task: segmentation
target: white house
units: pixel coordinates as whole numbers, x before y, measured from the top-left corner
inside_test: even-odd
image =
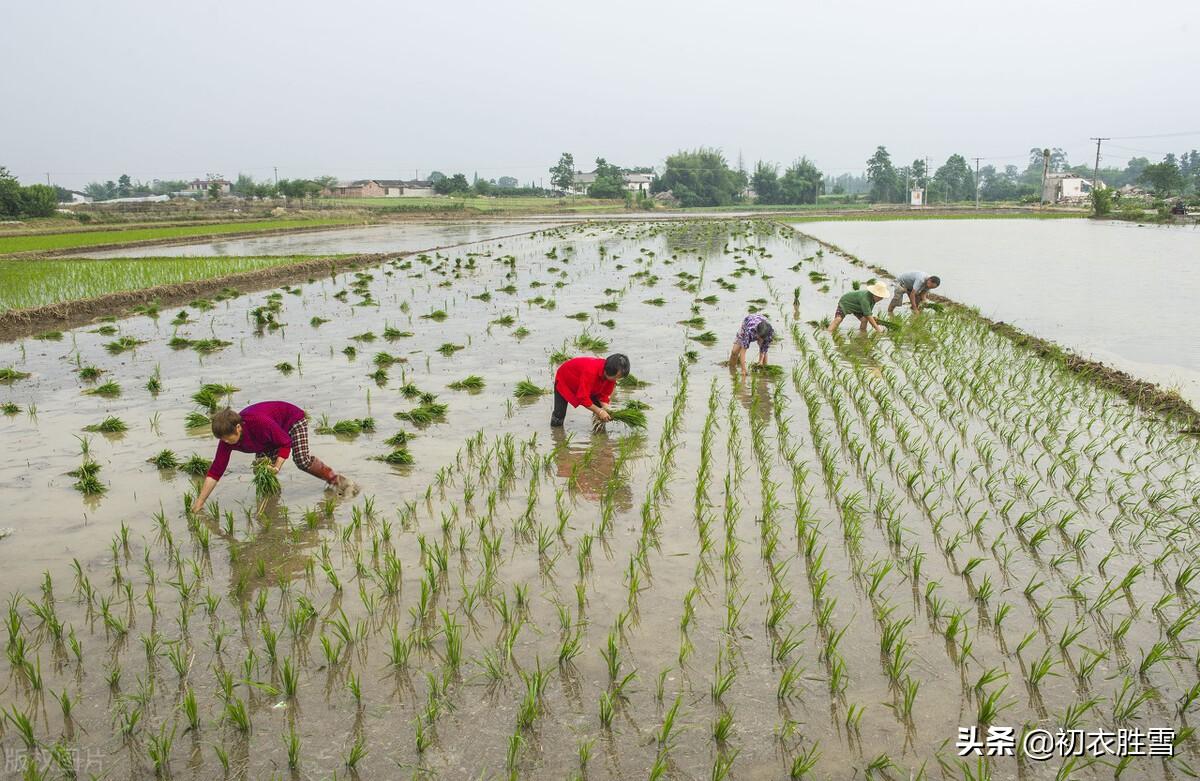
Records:
[[[64,203],[77,204],[82,204],[91,203],[95,200],[90,196],[82,192],[73,190],[68,191],[70,201],[64,201]]]
[[[643,192],[649,194],[651,183],[653,179],[653,174],[642,174],[623,174],[624,190],[635,192]],[[574,176],[573,186],[568,190],[568,194],[581,195],[586,194],[588,187],[594,183],[597,177],[595,171],[587,173],[577,171]]]
[[[1092,190],[1092,180],[1070,173],[1053,173],[1046,176],[1042,201],[1050,203],[1063,203],[1082,202],[1088,198]],[[1101,181],[1097,181],[1097,186],[1104,190],[1105,184]]]
[[[207,178],[202,180],[198,179],[192,180],[185,191],[189,194],[196,195],[207,195],[211,185],[215,184],[221,194],[229,194],[231,191],[232,183],[222,178]]]

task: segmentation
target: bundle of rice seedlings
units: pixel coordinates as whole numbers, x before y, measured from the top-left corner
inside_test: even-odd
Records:
[[[560,348],[551,353],[549,357],[549,363],[552,365],[564,363],[572,357],[564,348]]]
[[[193,340],[190,345],[192,349],[201,354],[207,354],[231,346],[233,342],[217,339],[203,339],[201,340]]]
[[[631,407],[627,405],[623,408],[613,410],[610,415],[613,421],[622,423],[633,428],[645,428],[647,424],[647,419],[644,411],[636,407]]]
[[[156,366],[154,371],[148,380],[145,387],[152,394],[157,394],[162,391],[161,372],[160,367]]]
[[[85,426],[83,430],[90,432],[113,433],[120,433],[128,430],[128,426],[119,418],[113,416],[109,416],[101,422]]]
[[[83,366],[78,369],[78,374],[81,380],[89,381],[97,379],[104,371],[95,366],[87,365],[88,366]]]
[[[702,328],[705,324],[705,318],[701,316],[695,316],[687,320],[678,321],[679,324],[694,328]]]
[[[168,342],[168,346],[173,349],[178,350],[186,349],[192,346],[192,341],[189,339],[175,334]]]
[[[405,447],[411,439],[413,437],[409,432],[401,430],[384,441],[384,444],[397,449]]]
[[[389,341],[397,340],[403,338],[409,338],[413,336],[413,332],[409,331],[402,331],[394,327],[388,326],[383,329],[383,337]]]
[[[626,376],[620,379],[617,383],[618,386],[624,389],[637,389],[649,386],[651,383],[641,380],[633,375],[628,373]]]
[[[455,390],[464,390],[475,391],[482,390],[485,386],[485,381],[480,375],[471,375],[461,380],[448,384],[448,388]]]
[[[396,418],[408,421],[418,425],[423,425],[444,420],[448,408],[446,404],[433,402],[422,404],[414,409],[395,413]]]
[[[374,371],[366,376],[374,381],[381,386],[388,382],[389,376],[386,370],[382,368],[378,368]]]
[[[146,342],[129,336],[123,336],[105,345],[106,350],[112,354],[118,354],[135,349]]]
[[[148,462],[153,464],[159,469],[163,470],[176,468],[181,464],[174,452],[169,449],[165,449],[149,459]]]
[[[20,406],[13,402],[6,402],[0,405],[0,410],[4,415],[8,415],[10,416],[19,414],[20,410]]]
[[[295,371],[295,367],[289,362],[281,362],[275,365],[275,369],[285,375],[287,375]]]
[[[407,359],[393,355],[387,352],[379,352],[374,356],[373,361],[374,365],[384,368],[389,367],[397,363],[406,362]]]
[[[413,464],[415,460],[409,451],[404,448],[398,448],[385,455],[371,457],[376,460],[393,465],[409,465]]]
[[[366,332],[350,337],[352,340],[362,342],[372,342],[378,337],[372,332]]]
[[[787,375],[782,366],[771,364],[764,365],[755,363],[750,368],[751,371],[762,375],[773,381],[782,379]]]
[[[78,469],[70,471],[69,475],[77,478],[73,487],[84,495],[98,495],[104,493],[108,488],[97,478],[101,467],[98,463],[91,461],[85,461]]]
[[[315,328],[319,327],[325,323],[329,322],[329,320],[321,317],[314,316],[310,321],[310,325]]]
[[[942,312],[944,309],[944,305],[940,303],[931,301],[928,301],[922,304],[922,308],[923,310],[927,309],[931,311],[938,312]]]
[[[408,382],[399,389],[401,394],[406,398],[414,398],[420,395],[421,393],[420,389],[412,382]]]
[[[627,409],[646,410],[651,408],[651,405],[641,400],[629,400],[624,403],[624,408]]]
[[[521,339],[527,336],[531,333],[528,329],[523,326],[516,328],[511,334],[518,339]]]
[[[607,340],[595,337],[585,332],[577,337],[575,341],[576,345],[582,349],[591,352],[604,352],[608,350],[609,344]]]
[[[436,322],[444,321],[448,316],[444,310],[435,310],[425,315],[419,316],[423,319],[430,319]]]
[[[84,394],[100,396],[108,398],[113,398],[120,395],[121,389],[118,383],[114,381],[109,381],[94,388],[82,391]]]
[[[63,337],[62,331],[51,331],[35,335],[33,338],[38,340],[55,341],[61,341]]]
[[[881,325],[891,331],[899,331],[903,327],[901,323],[885,317],[876,317],[876,321]]]
[[[205,458],[197,454],[192,454],[188,459],[179,465],[179,470],[189,475],[197,477],[204,476],[211,466],[211,460]]]
[[[590,318],[590,314],[586,312],[578,312],[570,315],[564,315],[568,319],[573,319],[582,322],[587,320]]]
[[[456,352],[460,350],[465,349],[465,345],[459,345],[451,343],[444,343],[438,348],[438,352],[447,357],[451,356]]]
[[[257,496],[261,498],[280,495],[281,491],[281,486],[277,475],[273,468],[272,460],[263,458],[256,460],[253,465],[253,481]]]
[[[209,427],[211,423],[210,417],[203,413],[194,411],[187,414],[185,421],[185,428],[192,429],[197,429]]]
[[[31,376],[29,373],[19,371],[9,367],[4,367],[0,369],[0,383],[9,384],[21,380],[26,379]]]
[[[658,298],[648,299],[643,301],[642,303],[654,306],[661,306],[665,305],[666,301],[660,297],[656,297]]]
[[[338,421],[331,426],[326,421],[316,427],[316,433],[352,436],[365,432],[369,433],[375,431],[375,422],[373,418],[366,418],[362,419],[351,419]]]
[[[527,378],[518,382],[514,391],[514,397],[519,398],[532,398],[539,397],[549,392],[548,390],[537,385]]]
[[[717,341],[717,337],[712,331],[708,331],[689,338],[700,343],[707,345],[713,344]]]
[[[241,389],[231,385],[216,383],[206,383],[190,398],[199,406],[206,408],[211,412],[216,410],[227,397]]]

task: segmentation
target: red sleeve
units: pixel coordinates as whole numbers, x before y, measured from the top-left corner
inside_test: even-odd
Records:
[[[218,445],[217,451],[213,461],[206,476],[219,481],[227,468],[232,448],[222,440]]]

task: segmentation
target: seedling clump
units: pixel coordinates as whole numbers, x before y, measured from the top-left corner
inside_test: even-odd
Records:
[[[128,426],[119,418],[111,416],[98,423],[88,425],[82,430],[90,432],[111,433],[121,433],[128,430]]]

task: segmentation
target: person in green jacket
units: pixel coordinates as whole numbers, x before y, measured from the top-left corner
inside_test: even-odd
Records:
[[[840,299],[833,319],[828,329],[830,333],[835,333],[847,314],[854,314],[859,320],[859,332],[864,334],[869,323],[878,333],[884,330],[873,315],[873,308],[875,303],[891,296],[891,292],[887,284],[881,281],[877,281],[863,288],[846,293]]]

